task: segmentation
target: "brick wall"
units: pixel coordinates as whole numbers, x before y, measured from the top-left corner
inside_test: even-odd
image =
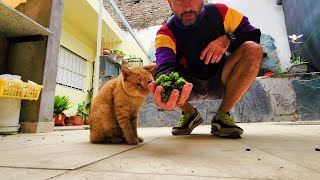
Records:
[[[126,19],[129,23],[134,29],[141,29],[152,26],[159,25],[163,24],[163,23],[171,14],[171,10],[167,0],[115,0],[116,3],[124,15]],[[124,26],[120,21],[119,17],[115,12],[111,6],[108,0],[105,0],[104,3],[105,8],[111,15],[120,26],[120,27],[124,29]]]

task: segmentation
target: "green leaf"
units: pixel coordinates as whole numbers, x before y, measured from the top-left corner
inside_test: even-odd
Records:
[[[174,89],[176,89],[180,92],[179,95],[179,99],[182,89],[183,85],[187,84],[188,83],[185,79],[181,77],[179,79],[179,75],[177,72],[173,72],[168,75],[163,74],[156,79],[157,86],[162,86],[164,89],[161,95],[163,102],[167,102],[169,100],[171,93]]]

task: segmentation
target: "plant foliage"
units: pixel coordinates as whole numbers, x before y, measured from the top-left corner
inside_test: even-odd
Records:
[[[167,102],[170,97],[171,93],[174,89],[177,89],[179,92],[179,98],[182,91],[182,87],[186,84],[188,84],[188,83],[185,79],[181,77],[179,79],[179,74],[176,72],[172,72],[171,74],[167,75],[163,74],[159,77],[156,80],[157,87],[158,86],[162,86],[163,88],[162,94],[161,94],[163,102]]]

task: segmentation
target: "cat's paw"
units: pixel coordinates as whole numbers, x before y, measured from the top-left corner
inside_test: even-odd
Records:
[[[126,142],[130,145],[137,145],[139,143],[138,139],[134,138],[133,138],[130,140]]]
[[[136,139],[140,142],[143,142],[145,140],[141,137],[139,137]]]

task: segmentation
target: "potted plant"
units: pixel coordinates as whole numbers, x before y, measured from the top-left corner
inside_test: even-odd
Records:
[[[296,73],[303,73],[307,72],[308,68],[308,63],[301,55],[301,53],[306,44],[311,36],[312,36],[314,32],[310,34],[310,35],[305,42],[299,41],[297,40],[303,37],[303,34],[298,35],[294,34],[293,35],[289,35],[289,42],[294,44],[295,45],[302,44],[300,49],[292,51],[291,60],[292,65],[288,71],[293,74]]]
[[[65,117],[64,111],[69,109],[72,105],[71,101],[70,101],[68,96],[62,96],[56,95],[54,101],[54,113],[55,125],[61,126],[64,125],[64,121],[66,116]]]
[[[75,116],[68,116],[70,117],[66,116],[65,119],[65,126],[74,126],[75,122]]]
[[[106,48],[103,48],[103,55],[110,55],[111,53],[110,49]]]
[[[123,59],[126,54],[122,51],[121,50],[117,50],[116,53],[117,53],[116,60],[117,63],[122,64]]]
[[[289,70],[289,73],[293,73],[291,74],[298,73],[303,73],[307,72],[308,66],[308,62],[304,60],[301,56],[297,55],[295,55],[295,51],[296,52],[295,50],[292,54],[292,65]]]
[[[126,55],[123,51],[119,50],[116,50],[117,56],[117,58],[121,59]]]
[[[83,125],[85,120],[88,118],[88,114],[85,111],[85,101],[84,101],[80,103],[79,102],[77,111],[76,116],[77,114],[75,121],[75,125]]]
[[[85,106],[85,111],[87,112],[87,116],[89,116],[91,107],[91,105],[93,98],[93,88],[89,89],[91,90],[87,90],[87,101],[88,101]],[[84,122],[85,122],[86,125],[89,125],[90,123],[87,117]]]
[[[107,49],[111,52],[105,56],[107,56],[112,60],[116,61],[116,59],[118,55],[117,54],[117,50],[113,50]],[[107,51],[103,53],[109,53]]]

